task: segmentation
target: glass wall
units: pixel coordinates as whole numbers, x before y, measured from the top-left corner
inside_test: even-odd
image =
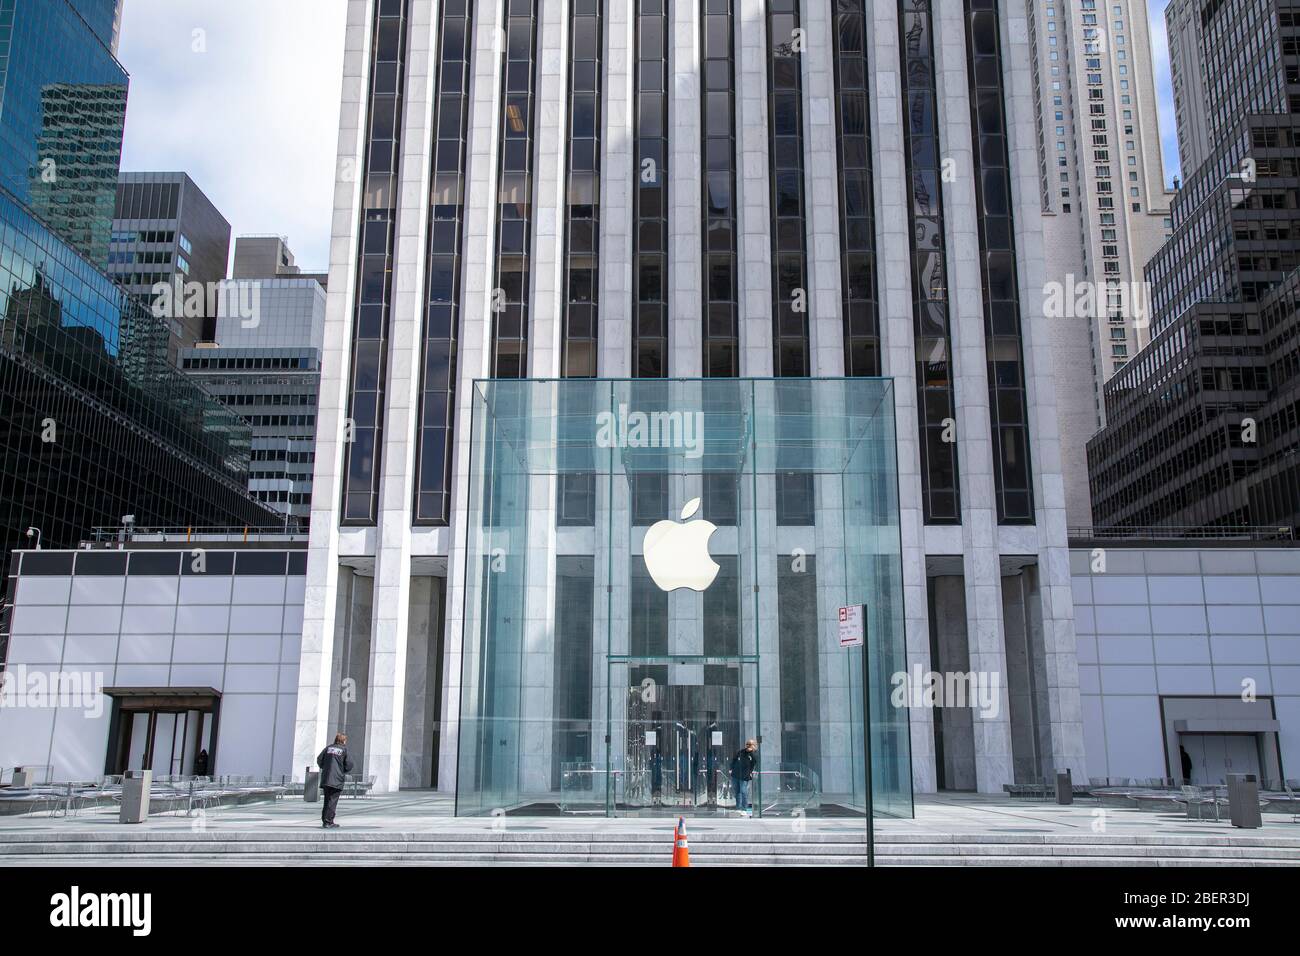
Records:
[[[892,382],[875,378],[823,380],[483,380],[474,385],[456,813],[726,814],[737,810],[734,758],[751,738],[758,746],[749,804],[756,815],[805,814],[911,815],[911,779],[907,713],[891,706],[891,675],[905,670],[900,546]],[[866,646],[841,647],[838,612],[847,605],[866,605]],[[586,521],[570,521],[562,488],[578,480],[591,490]],[[792,461],[800,481],[788,481]]]

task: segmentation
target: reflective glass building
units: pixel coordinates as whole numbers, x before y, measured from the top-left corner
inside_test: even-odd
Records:
[[[36,3],[0,0],[0,185],[99,267],[106,264],[126,111],[128,77],[110,50],[117,7],[115,0],[52,0]]]
[[[3,1],[0,5],[0,570],[6,597],[0,612],[0,663],[11,601],[7,574],[10,551],[21,544],[74,548],[96,527],[119,526],[124,515],[134,515],[137,526],[277,526],[283,520],[247,495],[250,427],[168,363],[168,325],[102,272],[112,222],[126,98],[126,76],[109,51],[117,6],[109,0],[42,0],[38,3]]]

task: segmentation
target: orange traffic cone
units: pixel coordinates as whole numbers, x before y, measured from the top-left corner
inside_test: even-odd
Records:
[[[687,834],[685,830],[684,817],[681,817],[677,826],[674,839],[674,846],[672,862],[672,867],[690,867],[690,858]]]

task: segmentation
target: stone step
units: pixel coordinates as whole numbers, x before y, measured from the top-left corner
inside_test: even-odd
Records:
[[[600,834],[598,839],[559,833],[547,834],[548,839],[515,839],[519,835],[474,834],[472,839],[447,839],[447,834],[410,836],[406,839],[360,834],[349,837],[297,834],[206,834],[156,833],[4,834],[0,839],[0,861],[9,864],[92,863],[142,865],[167,862],[264,864],[333,863],[369,864],[422,863],[595,865],[664,865],[671,857],[671,846],[618,834]],[[1250,845],[1169,840],[1145,843],[1101,843],[1091,839],[1040,841],[959,841],[939,834],[933,842],[879,842],[876,856],[881,865],[1300,865],[1300,847],[1293,841],[1253,841]],[[862,843],[795,841],[746,842],[697,838],[692,843],[692,860],[701,865],[862,865],[867,861]]]
[[[671,854],[489,854],[483,853],[333,854],[285,853],[244,855],[197,853],[186,856],[185,863],[196,865],[267,866],[324,865],[441,865],[488,866],[492,865],[565,866],[590,865],[617,866],[669,866]],[[1023,866],[1120,867],[1149,866],[1169,867],[1242,866],[1244,861],[1209,856],[1181,858],[1143,857],[1116,855],[1101,857],[1040,856],[1017,854],[971,858],[922,856],[877,856],[879,866]],[[834,857],[774,854],[738,855],[691,855],[694,866],[864,866],[866,856]],[[145,866],[174,866],[178,860],[175,854],[132,854],[124,857],[45,855],[5,858],[10,865]],[[1258,860],[1250,863],[1259,866],[1296,866],[1295,860]]]
[[[153,830],[126,827],[100,830],[65,830],[57,827],[41,830],[0,830],[0,852],[9,845],[31,843],[88,844],[137,843],[158,844],[203,842],[350,845],[436,842],[454,844],[553,844],[560,843],[646,845],[672,844],[672,829],[660,831],[479,830],[411,831],[349,829],[326,831],[318,828],[233,830],[224,828]],[[1228,848],[1275,847],[1300,851],[1300,827],[1295,834],[1249,833],[1139,835],[1078,833],[899,833],[877,834],[876,846],[1012,846],[1189,847]],[[779,831],[687,832],[693,845],[862,847],[863,841],[860,834]]]

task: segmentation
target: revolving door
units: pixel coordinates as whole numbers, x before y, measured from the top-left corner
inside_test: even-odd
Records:
[[[747,795],[754,814],[911,814],[907,712],[890,706],[891,675],[904,669],[901,563],[891,382],[877,379],[829,380],[634,380],[480,381],[474,389],[463,585],[462,628],[456,791],[457,814],[727,814],[737,812],[733,760],[748,739],[758,744]],[[837,614],[844,605],[865,605],[866,644],[840,645]]]

